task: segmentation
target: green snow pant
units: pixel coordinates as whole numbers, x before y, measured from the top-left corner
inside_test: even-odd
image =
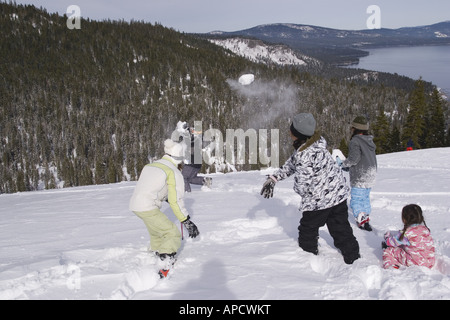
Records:
[[[165,253],[169,254],[176,253],[181,246],[181,233],[175,224],[169,220],[167,216],[158,209],[144,212],[134,212],[137,216],[143,220],[147,228],[150,235],[150,249],[161,254]]]

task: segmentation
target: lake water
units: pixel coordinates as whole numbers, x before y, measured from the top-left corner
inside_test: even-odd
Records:
[[[370,55],[360,59],[359,64],[350,67],[400,74],[415,79],[422,77],[423,80],[431,82],[441,89],[450,97],[450,46],[422,46],[418,47],[396,47],[373,49],[368,49]]]

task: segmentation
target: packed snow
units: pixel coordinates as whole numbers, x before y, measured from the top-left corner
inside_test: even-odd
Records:
[[[373,232],[364,231],[357,228],[350,213],[349,218],[363,256],[352,265],[346,265],[335,247],[326,227],[320,229],[319,256],[304,252],[297,246],[297,228],[301,215],[297,209],[299,198],[292,189],[293,178],[277,183],[273,199],[264,199],[259,193],[267,174],[275,169],[222,174],[209,174],[213,179],[212,189],[193,185],[193,192],[186,194],[185,203],[201,234],[196,239],[186,238],[187,232],[178,256],[178,260],[168,279],[161,280],[156,273],[155,256],[148,251],[149,237],[143,222],[127,208],[136,182],[125,182],[114,184],[0,195],[0,299],[209,299],[281,300],[302,299],[450,299],[450,147],[397,153],[378,156],[379,169],[377,183],[371,194]],[[437,263],[433,269],[415,266],[386,270],[381,267],[381,242],[384,231],[402,229],[400,214],[403,205],[415,202],[422,207],[436,245]],[[169,206],[165,204],[162,210],[175,221]]]
[[[254,82],[255,78],[256,77],[252,74],[245,74],[241,76],[238,81],[241,85],[249,85]]]

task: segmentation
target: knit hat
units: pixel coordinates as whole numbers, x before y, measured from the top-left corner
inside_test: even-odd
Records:
[[[164,143],[164,152],[169,155],[175,160],[181,162],[184,158],[184,152],[183,147],[181,143],[178,143],[170,139],[166,139]]]
[[[353,121],[351,125],[356,129],[363,130],[369,130],[369,125],[367,119],[363,116],[357,116]]]
[[[308,113],[301,113],[294,116],[294,118],[290,128],[292,133],[292,134],[298,138],[309,137],[313,136],[315,131],[316,126],[316,122],[312,114]]]

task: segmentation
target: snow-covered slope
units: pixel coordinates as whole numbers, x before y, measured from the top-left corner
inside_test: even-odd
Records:
[[[450,147],[399,153],[378,156],[379,168],[377,184],[372,193],[372,221],[375,231],[371,233],[358,229],[349,215],[354,232],[360,245],[362,257],[352,265],[346,265],[335,247],[326,227],[320,230],[320,254],[315,256],[302,251],[297,245],[297,228],[301,215],[297,210],[299,199],[292,189],[292,178],[276,185],[274,199],[264,199],[259,194],[265,175],[272,170],[210,175],[214,178],[212,189],[204,189],[193,185],[193,192],[186,195],[185,203],[201,233],[200,238],[184,240],[176,266],[169,279],[160,280],[155,272],[155,259],[147,250],[149,238],[143,223],[127,207],[136,182],[0,195],[0,299],[276,299],[450,299]],[[402,228],[400,216],[401,208],[408,203],[418,203],[422,208],[436,244],[439,263],[433,268],[416,267],[388,270],[381,269],[381,240],[385,230]],[[170,208],[164,205],[163,210],[174,220]]]
[[[210,39],[211,42],[227,49],[240,56],[242,56],[254,62],[267,63],[274,63],[280,65],[295,65],[299,66],[304,65],[307,63],[319,63],[315,59],[305,56],[301,56],[291,49],[286,46],[280,45],[268,45],[259,40],[255,40],[240,38],[229,38],[227,39]]]

